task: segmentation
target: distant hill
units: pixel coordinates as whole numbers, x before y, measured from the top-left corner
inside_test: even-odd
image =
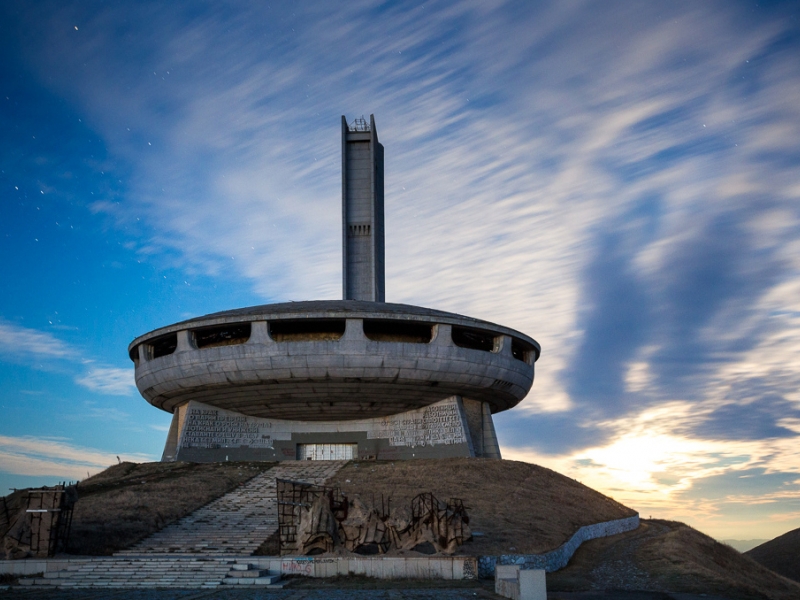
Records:
[[[800,581],[800,527],[760,545],[744,554],[773,571],[796,581]]]
[[[755,547],[770,540],[765,539],[756,539],[746,540],[729,539],[721,540],[719,541],[730,546],[742,553],[744,553]]]
[[[659,520],[643,520],[637,530],[584,543],[578,550],[566,568],[547,576],[548,597],[551,592],[590,592],[629,590],[631,595],[619,594],[619,598],[635,598],[633,590],[653,592],[652,598],[662,597],[657,593],[669,594],[666,598],[675,593],[698,594],[724,598],[728,600],[751,600],[768,598],[772,600],[800,600],[800,584],[781,576],[743,554],[682,523]]]

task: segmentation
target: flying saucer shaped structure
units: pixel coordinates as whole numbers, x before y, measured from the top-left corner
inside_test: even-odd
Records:
[[[224,311],[156,329],[133,340],[128,349],[140,393],[151,404],[174,415],[162,460],[309,459],[369,457],[401,459],[432,456],[500,456],[491,415],[516,406],[530,391],[541,346],[533,339],[518,331],[461,315],[408,305],[384,303],[383,200],[383,147],[378,142],[374,118],[349,123],[342,117],[343,191],[343,300],[291,302]]]

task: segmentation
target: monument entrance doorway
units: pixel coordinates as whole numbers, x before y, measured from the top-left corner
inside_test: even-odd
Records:
[[[358,443],[334,443],[330,444],[322,443],[298,444],[297,449],[297,460],[350,460],[356,458],[358,454]]]

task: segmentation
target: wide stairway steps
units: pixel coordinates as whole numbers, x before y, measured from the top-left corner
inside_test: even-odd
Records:
[[[134,556],[157,553],[197,554],[218,555],[227,554],[250,555],[278,528],[276,478],[300,481],[321,485],[341,468],[347,461],[287,461],[255,477],[239,487],[125,550],[115,554],[115,556]]]
[[[42,586],[68,588],[105,587],[165,587],[188,588],[217,587],[231,570],[232,560],[207,557],[193,558],[170,557],[166,559],[156,557],[144,558],[103,558],[76,561],[64,570],[44,573],[42,577],[19,579],[22,586]]]
[[[130,587],[212,588],[223,584],[271,587],[282,587],[279,574],[272,574],[248,563],[248,558],[278,527],[276,478],[293,480],[322,485],[348,461],[285,461],[138,543],[129,549],[117,553],[112,557],[70,559],[64,570],[46,572],[43,576],[20,579],[20,585],[70,588],[109,587],[125,588]]]
[[[75,560],[67,569],[44,573],[42,577],[20,578],[20,585],[25,586],[71,588],[213,588],[222,585],[246,585],[278,589],[283,587],[280,574],[272,574],[254,565],[223,557],[155,557],[105,558]]]

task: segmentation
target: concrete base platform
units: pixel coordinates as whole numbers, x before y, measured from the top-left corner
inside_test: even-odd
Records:
[[[366,459],[397,460],[419,458],[475,457],[501,458],[489,405],[483,402],[453,396],[427,407],[385,417],[348,421],[294,421],[258,418],[193,401],[176,408],[161,461],[217,462],[222,461],[343,460],[359,458]]]

